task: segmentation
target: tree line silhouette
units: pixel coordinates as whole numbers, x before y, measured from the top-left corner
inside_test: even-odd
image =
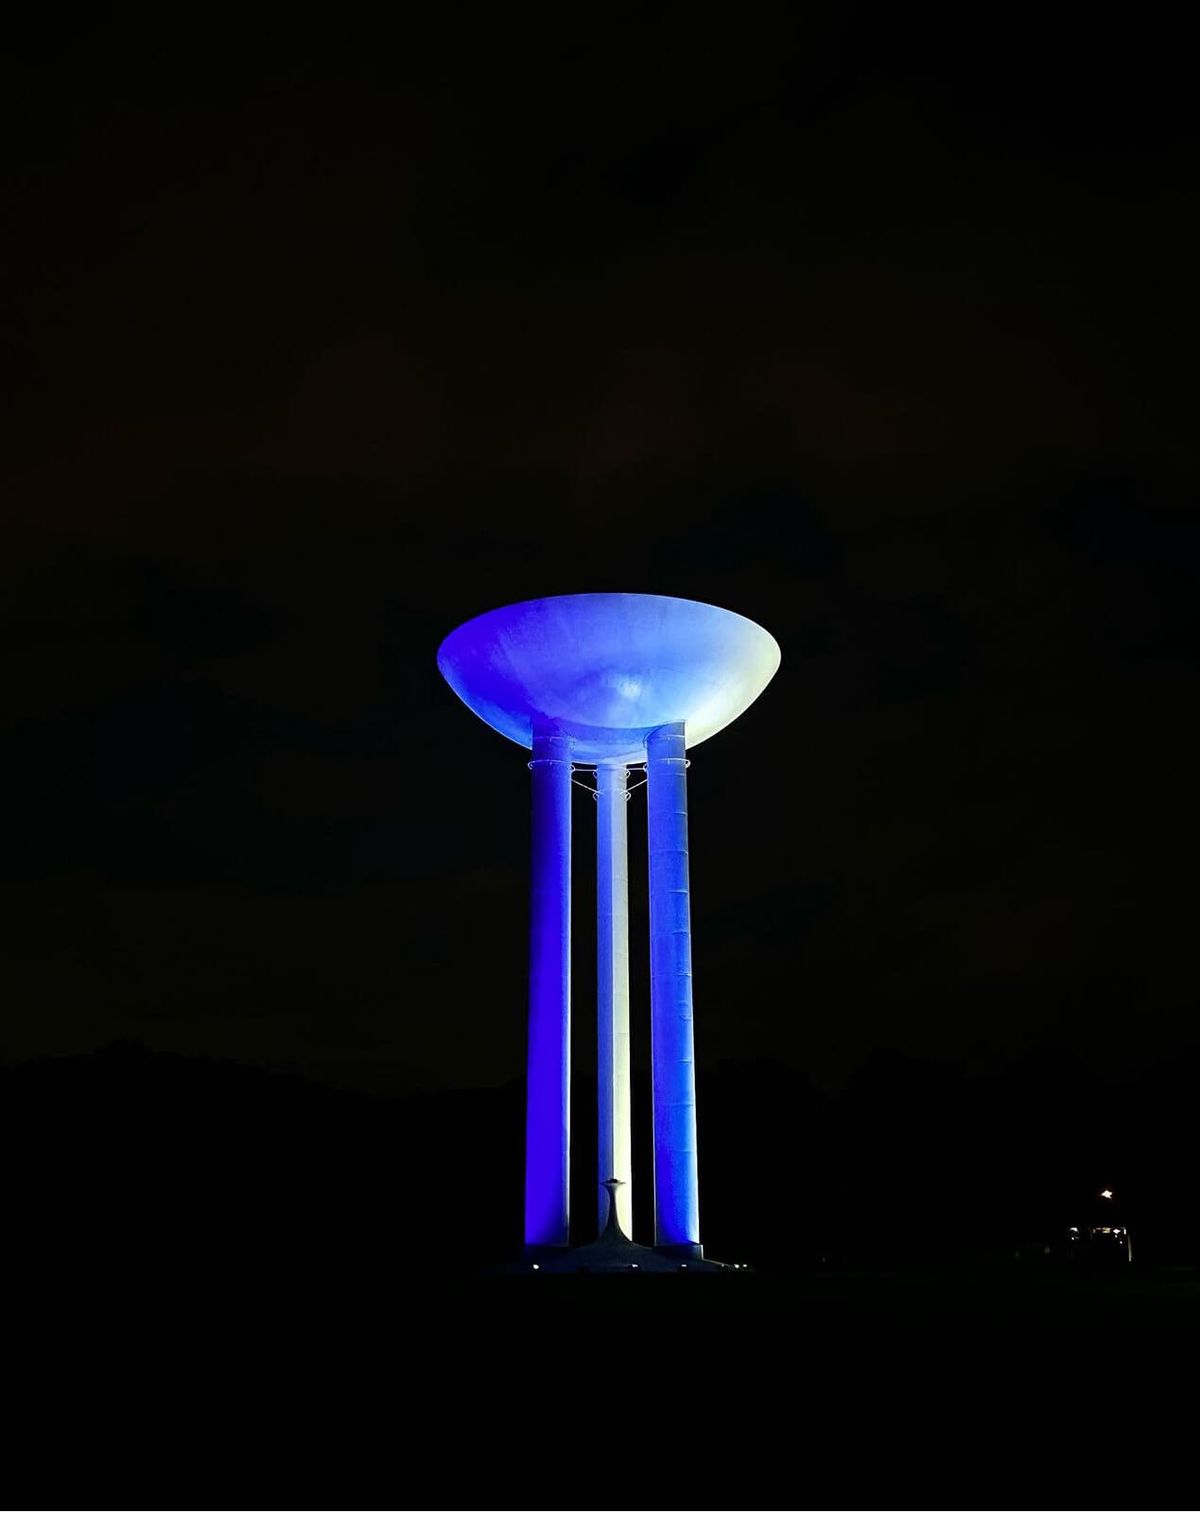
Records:
[[[40,1059],[0,1070],[7,1161],[5,1247],[10,1268],[152,1276],[209,1269],[383,1267],[422,1272],[472,1270],[513,1257],[521,1250],[523,1085],[400,1096],[368,1095],[256,1067],[162,1052],[120,1041],[92,1054]],[[802,1072],[771,1062],[724,1062],[698,1069],[702,1225],[708,1253],[767,1269],[1012,1258],[1015,1246],[1087,1220],[1104,1185],[1136,1235],[1139,1260],[1186,1264],[1200,1260],[1197,1182],[1190,1138],[1197,1088],[1182,1067],[1125,1087],[1098,1083],[1068,1054],[1036,1050],[987,1076],[882,1049],[868,1056],[838,1095],[825,1094]],[[579,1078],[574,1093],[574,1240],[595,1233],[594,1084]],[[643,1076],[635,1089],[635,1230],[646,1239],[651,1225],[649,1090]]]

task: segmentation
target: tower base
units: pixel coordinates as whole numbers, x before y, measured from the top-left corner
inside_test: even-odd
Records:
[[[702,1244],[682,1243],[684,1244],[660,1245],[655,1246],[656,1253],[670,1260],[685,1262],[695,1261],[700,1262],[704,1261],[704,1253]]]
[[[527,1247],[521,1260],[503,1268],[509,1274],[525,1273],[554,1274],[579,1273],[610,1274],[639,1274],[688,1272],[705,1273],[730,1272],[744,1269],[705,1259],[701,1246],[648,1247],[635,1244],[622,1236],[618,1241],[606,1238],[578,1247]]]

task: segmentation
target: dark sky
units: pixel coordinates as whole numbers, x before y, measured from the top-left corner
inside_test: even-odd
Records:
[[[3,1059],[88,1048],[122,1037],[377,1087],[500,1082],[523,1069],[528,794],[524,755],[470,716],[437,677],[434,651],[456,623],[503,602],[550,593],[620,589],[702,597],[760,620],[782,644],[782,671],[744,720],[695,753],[691,774],[697,1037],[701,1060],[772,1055],[835,1083],[875,1044],[985,1066],[1032,1045],[1066,1048],[1114,1072],[1197,1055],[1194,757],[1197,625],[1195,95],[1183,42],[1151,12],[1042,7],[876,13],[841,5],[680,26],[589,11],[587,31],[565,35],[560,15],[394,7],[353,23],[180,31],[95,17],[75,29],[34,20],[10,42],[5,67],[3,577]],[[591,1013],[587,910],[591,804],[580,794],[577,1015]],[[644,1013],[644,935],[635,934],[635,1010]]]

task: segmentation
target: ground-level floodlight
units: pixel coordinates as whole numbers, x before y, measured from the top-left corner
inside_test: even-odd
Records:
[[[625,1237],[632,1233],[626,800],[629,765],[645,763],[648,820],[655,1248],[673,1258],[702,1260],[698,1197],[685,752],[729,725],[760,695],[780,665],[780,647],[766,631],[741,615],[704,603],[655,595],[606,593],[549,597],[499,608],[458,626],[438,648],[438,667],[454,691],[485,722],[532,753],[532,867],[524,1241],[530,1254],[569,1245],[571,825],[572,772],[594,767],[597,831],[599,1171],[599,1214],[602,1227],[611,1208]]]

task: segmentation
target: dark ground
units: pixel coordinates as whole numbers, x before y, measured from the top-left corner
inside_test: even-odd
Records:
[[[642,1279],[429,1276],[380,1270],[198,1270],[154,1281],[68,1272],[26,1297],[27,1354],[9,1345],[9,1377],[28,1384],[34,1357],[57,1421],[70,1401],[99,1444],[72,1427],[71,1454],[51,1456],[30,1506],[214,1507],[1190,1508],[1195,1353],[1200,1341],[1200,1270],[1136,1267],[1108,1275],[930,1267]],[[26,1445],[13,1439],[7,1463],[19,1464]]]
[[[368,1359],[420,1356],[457,1361],[502,1359],[519,1367],[553,1359],[604,1362],[610,1349],[621,1355],[649,1340],[671,1359],[752,1358],[797,1364],[818,1356],[949,1356],[1110,1358],[1114,1356],[1194,1356],[1200,1346],[1200,1268],[1137,1266],[1097,1271],[979,1264],[791,1271],[686,1278],[472,1276],[365,1268],[188,1270],[156,1276],[70,1271],[19,1280],[25,1308],[8,1341],[54,1339],[60,1347],[113,1348],[175,1366],[187,1361],[199,1370],[219,1362],[264,1366],[284,1352],[358,1352]]]
[[[529,1363],[551,1359],[602,1360],[611,1330],[633,1342],[651,1340],[672,1359],[764,1358],[798,1364],[822,1356],[1049,1356],[1100,1359],[1129,1354],[1193,1356],[1200,1346],[1200,1269],[1137,1269],[1100,1276],[1021,1274],[1014,1268],[925,1268],[904,1271],[779,1272],[769,1276],[674,1278],[426,1278],[384,1273],[245,1272],[183,1275],[168,1288],[157,1316],[175,1351],[272,1353],[282,1348],[495,1359]]]

